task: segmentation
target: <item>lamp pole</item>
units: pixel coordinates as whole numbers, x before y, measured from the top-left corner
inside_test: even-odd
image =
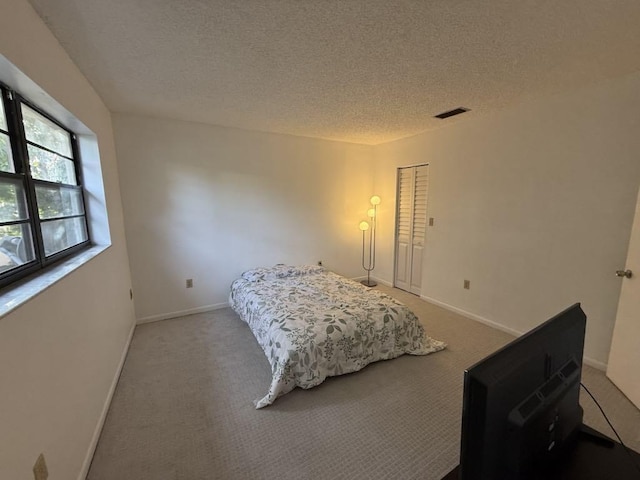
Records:
[[[367,211],[370,218],[371,224],[370,228],[368,222],[361,222],[360,227],[362,231],[363,238],[362,255],[362,266],[367,272],[367,279],[361,281],[362,284],[369,287],[373,287],[377,285],[377,283],[371,280],[370,275],[371,271],[375,268],[375,235],[377,215],[377,206],[380,202],[380,197],[374,195],[370,200],[373,207]],[[368,262],[365,266],[365,252],[366,248],[365,243],[365,236],[367,228],[369,231],[369,255]]]

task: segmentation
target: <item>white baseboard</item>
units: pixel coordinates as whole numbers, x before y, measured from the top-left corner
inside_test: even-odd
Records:
[[[379,283],[391,288],[395,287],[394,286],[392,282],[375,277],[374,280]]]
[[[382,284],[389,287],[393,288],[393,285],[389,282],[373,276],[371,276],[370,279],[375,282],[378,283]],[[351,280],[357,281],[359,282],[367,279],[367,276],[360,276],[358,277],[352,277]]]
[[[430,297],[421,295],[420,298],[428,302],[441,307],[470,319],[474,320],[492,327],[515,336],[520,336],[524,333],[483,317],[453,306]]]
[[[106,398],[99,418],[80,472],[78,476],[78,480],[85,480],[89,470],[106,418],[111,402],[113,396],[122,371],[129,348],[132,339],[136,324],[134,323],[131,327],[129,334],[113,379]]]
[[[502,331],[518,337],[526,333],[511,328],[494,321],[487,319],[483,317],[445,303],[429,297],[420,295],[422,296],[420,298],[428,302],[441,307],[470,319],[474,320]],[[583,357],[583,363],[599,370],[606,371],[607,367],[606,363],[587,357]]]
[[[588,365],[596,369],[606,372],[608,364],[597,360],[592,359],[588,357],[583,357],[583,363]]]
[[[198,313],[202,313],[216,310],[228,307],[230,305],[226,302],[223,303],[215,304],[198,307],[181,311],[172,312],[168,313],[149,316],[137,319],[137,325],[174,318]]]

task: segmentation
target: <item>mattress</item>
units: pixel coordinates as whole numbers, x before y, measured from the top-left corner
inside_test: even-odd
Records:
[[[269,389],[265,396],[254,401],[257,409],[271,404],[278,398],[297,387],[307,389],[317,386],[329,377],[358,371],[375,361],[392,359],[404,354],[425,355],[444,349],[445,344],[427,336],[423,327],[414,313],[407,307],[388,295],[316,266],[279,266],[268,268],[260,268],[245,272],[231,286],[230,305],[247,324],[264,352],[271,366],[272,378]]]

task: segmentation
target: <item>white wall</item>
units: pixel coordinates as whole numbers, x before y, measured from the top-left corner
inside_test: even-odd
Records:
[[[294,264],[323,262],[326,267],[347,276],[361,276],[361,239],[358,223],[365,216],[372,190],[371,147],[292,136],[254,132],[179,121],[115,114],[114,123],[137,316],[140,320],[227,303],[230,284],[245,269],[282,263]],[[194,289],[185,289],[186,278],[194,278]]]
[[[613,275],[615,270],[624,267],[636,195],[640,181],[640,73],[599,86],[541,100],[476,119],[461,119],[441,129],[376,147],[375,190],[389,198],[394,197],[396,167],[430,162],[429,216],[435,219],[434,227],[427,227],[427,247],[423,267],[422,295],[522,333],[573,302],[581,301],[588,316],[585,356],[603,365],[607,360],[621,281]],[[384,204],[389,221],[379,226],[379,261],[376,276],[393,281],[393,219],[395,204]],[[463,290],[463,279],[471,280],[471,290]]]
[[[0,479],[24,480],[33,479],[32,467],[40,453],[44,451],[51,480],[79,478],[87,467],[96,430],[134,321],[133,303],[129,299],[130,280],[110,114],[94,91],[26,0],[5,0],[0,17],[0,53],[96,134],[98,141],[112,246],[95,258],[16,310],[0,319]],[[109,239],[103,230],[100,237]]]

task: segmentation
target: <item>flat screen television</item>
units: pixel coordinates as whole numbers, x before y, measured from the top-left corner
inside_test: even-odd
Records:
[[[519,480],[545,478],[544,473],[572,448],[582,424],[583,411],[579,403],[579,397],[586,322],[585,314],[577,303],[465,370],[464,382],[461,446],[459,478],[463,480]]]

